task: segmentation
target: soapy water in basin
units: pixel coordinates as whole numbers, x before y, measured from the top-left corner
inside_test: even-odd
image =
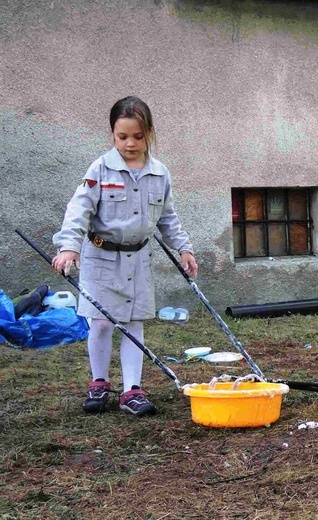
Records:
[[[184,394],[190,397],[191,411],[193,421],[202,425],[212,427],[248,427],[267,426],[276,421],[279,417],[283,393],[286,394],[289,390],[288,385],[268,383],[255,374],[250,374],[244,377],[240,377],[233,381],[231,376],[224,374],[217,378],[212,378],[209,384],[204,383],[200,384],[195,383],[186,385],[183,388]]]
[[[233,384],[232,390],[237,390],[240,383],[247,382],[253,382],[257,381],[265,383],[265,381],[256,374],[249,374],[242,377],[237,378]],[[219,381],[223,383],[232,381],[232,376],[225,374],[220,375],[222,376],[217,377],[213,377],[209,383],[206,391],[214,391],[219,389],[216,385]],[[189,388],[194,388],[200,385],[197,383],[187,384],[183,385],[182,390]]]
[[[289,389],[286,384],[268,383],[256,374],[252,373],[242,377],[238,377],[234,382],[232,376],[224,374],[218,377],[213,377],[209,383],[207,384],[192,383],[183,385],[182,389],[187,396],[187,390],[192,390],[197,389],[200,394],[208,396],[212,394],[217,397],[217,393],[227,394],[234,397],[237,391],[237,398],[241,394],[247,397],[248,396],[252,397],[257,394],[261,394],[269,397],[270,398],[275,397],[279,393],[287,393]],[[254,385],[250,383],[260,383]]]

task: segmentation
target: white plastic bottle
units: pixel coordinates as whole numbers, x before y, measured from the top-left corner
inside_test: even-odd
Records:
[[[46,296],[43,300],[43,303],[45,310],[56,308],[56,309],[68,307],[77,309],[77,301],[75,296],[69,291],[59,291],[51,295]]]

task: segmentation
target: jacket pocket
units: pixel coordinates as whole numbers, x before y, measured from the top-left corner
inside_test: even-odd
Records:
[[[92,242],[88,241],[87,241],[84,247],[83,252],[83,256],[89,258],[96,258],[115,262],[117,257],[117,251],[108,251],[101,248],[95,246]]]
[[[127,196],[126,191],[111,190],[107,189],[108,190],[102,190],[100,202],[106,210],[106,215],[108,219],[116,219],[114,218],[123,219],[126,217],[126,206]]]
[[[148,197],[148,217],[152,222],[157,223],[160,218],[162,211],[164,202],[164,198],[163,194],[159,193],[149,192]]]
[[[81,271],[83,271],[84,277],[93,280],[91,281],[113,280],[115,276],[117,253],[116,251],[107,251],[101,248],[94,246],[91,242],[87,242],[82,252],[81,265]]]

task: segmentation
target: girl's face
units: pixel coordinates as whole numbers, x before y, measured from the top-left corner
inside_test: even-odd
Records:
[[[114,133],[113,131],[115,145],[119,152],[130,167],[143,167],[146,160],[147,145],[144,133],[138,120],[134,118],[118,118],[114,126]]]

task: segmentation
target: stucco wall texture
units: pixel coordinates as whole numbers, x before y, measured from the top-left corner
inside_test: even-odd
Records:
[[[153,153],[168,166],[172,174],[176,209],[193,243],[199,264],[198,286],[220,312],[228,305],[260,303],[317,297],[317,258],[263,260],[235,263],[233,257],[231,211],[231,188],[243,186],[317,186],[318,7],[309,2],[223,2],[139,0],[44,0],[38,1],[2,0],[2,40],[1,137],[2,141],[1,172],[0,287],[12,297],[24,288],[48,282],[54,290],[67,288],[66,284],[14,231],[18,226],[50,254],[55,254],[50,237],[59,229],[67,203],[90,163],[113,144],[108,122],[109,110],[116,100],[127,95],[137,95],[148,103],[153,113],[158,141]],[[157,305],[178,305],[194,308],[201,304],[155,241]]]

